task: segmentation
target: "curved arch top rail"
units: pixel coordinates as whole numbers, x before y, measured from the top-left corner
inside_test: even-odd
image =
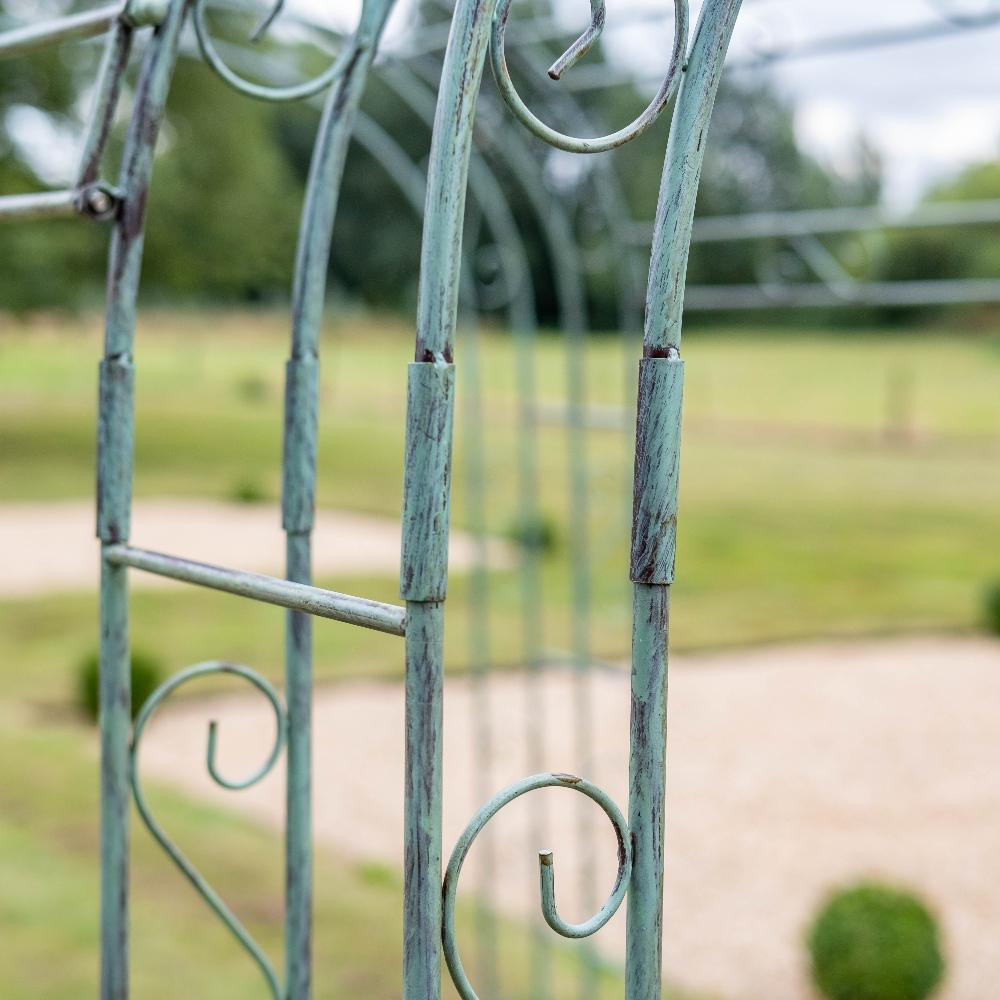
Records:
[[[499,0],[493,19],[491,38],[491,65],[500,91],[515,117],[539,138],[558,149],[578,153],[596,153],[611,150],[641,136],[654,124],[666,108],[679,83],[688,43],[688,0],[674,0],[674,38],[668,68],[659,89],[644,111],[630,124],[603,137],[583,138],[564,134],[547,125],[531,112],[518,93],[509,72],[505,56],[505,36],[512,0]],[[590,27],[549,67],[548,74],[552,80],[557,80],[593,47],[599,38],[605,22],[605,5],[603,0],[591,0],[592,17]]]

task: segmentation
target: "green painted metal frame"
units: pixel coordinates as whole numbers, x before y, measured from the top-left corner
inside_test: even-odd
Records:
[[[706,0],[688,52],[686,0],[676,2],[676,34],[670,68],[653,104],[631,125],[597,141],[558,134],[527,110],[507,76],[503,47],[510,0],[458,0],[454,14],[438,93],[426,190],[414,361],[408,371],[400,592],[405,608],[323,590],[311,585],[311,536],[315,503],[319,338],[331,237],[347,147],[358,119],[360,98],[394,0],[364,0],[359,28],[329,69],[314,81],[281,89],[249,84],[223,63],[205,29],[205,0],[132,0],[45,26],[0,34],[0,56],[108,32],[95,115],[74,190],[0,200],[0,217],[25,218],[77,213],[112,222],[104,353],[99,380],[97,531],[101,544],[101,995],[104,1000],[127,1000],[129,795],[152,834],[255,960],[275,1000],[306,1000],[311,994],[312,941],[311,778],[312,617],[317,615],[405,637],[404,999],[438,1000],[442,951],[460,995],[476,998],[459,956],[454,915],[459,873],[473,841],[502,806],[537,787],[564,787],[582,794],[602,807],[618,837],[619,866],[614,888],[594,918],[574,926],[557,915],[551,851],[540,854],[541,909],[548,925],[562,937],[589,938],[627,901],[626,998],[652,1000],[661,996],[667,649],[670,589],[674,575],[683,362],[679,359],[684,279],[705,140],[719,79],[741,0]],[[473,819],[455,848],[442,886],[441,834],[444,610],[446,597],[455,365],[453,357],[461,281],[463,231],[477,97],[490,44],[500,89],[520,121],[545,142],[583,154],[613,148],[645,132],[677,91],[655,223],[638,385],[632,540],[633,652],[628,823],[601,789],[574,775],[547,772],[521,780],[493,797]],[[290,356],[286,368],[282,519],[287,541],[285,580],[187,561],[129,546],[134,426],[134,344],[146,205],[157,139],[185,21],[192,13],[204,58],[229,85],[259,100],[292,100],[330,87],[314,149],[296,256]],[[229,780],[215,766],[216,728],[208,729],[207,767],[215,782],[226,788],[245,788],[263,778],[287,751],[285,968],[283,979],[232,913],[156,822],[143,796],[138,765],[141,736],[155,709],[181,684],[214,672],[237,675],[265,695],[275,714],[277,734],[265,765],[245,779]],[[247,667],[210,660],[181,672],[156,691],[131,725],[128,571],[145,571],[283,606],[287,610],[285,703],[268,682]],[[100,181],[100,167],[135,29],[151,25],[117,184]],[[594,43],[604,23],[604,4],[593,0],[591,26],[549,71],[557,79]],[[257,31],[263,31],[282,6],[279,0]]]

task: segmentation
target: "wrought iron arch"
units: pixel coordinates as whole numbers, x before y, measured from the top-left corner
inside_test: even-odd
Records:
[[[358,28],[319,81],[278,89],[248,84],[224,67],[204,27],[204,0],[128,0],[43,26],[0,34],[0,56],[70,39],[108,33],[95,114],[76,185],[68,191],[0,200],[0,216],[18,218],[77,213],[111,223],[105,342],[99,384],[97,530],[101,545],[101,996],[106,1000],[128,998],[128,869],[130,788],[148,827],[256,961],[273,997],[304,1000],[311,995],[311,701],[312,617],[320,616],[405,638],[404,998],[434,1000],[440,996],[441,951],[463,998],[477,996],[462,967],[455,936],[454,904],[460,870],[471,843],[502,806],[529,791],[553,785],[584,795],[605,812],[618,838],[618,874],[605,905],[583,924],[569,924],[557,913],[551,852],[539,856],[542,911],[551,929],[567,938],[589,938],[627,901],[627,1000],[660,998],[661,968],[666,665],[669,593],[673,579],[682,377],[680,346],[685,271],[706,130],[740,0],[706,0],[689,51],[686,0],[678,0],[672,64],[651,107],[629,126],[599,140],[557,134],[528,112],[506,77],[502,44],[510,0],[458,0],[453,17],[437,98],[425,202],[414,359],[408,370],[400,595],[403,607],[312,586],[311,536],[315,504],[319,334],[340,181],[362,94],[393,0],[364,0]],[[533,775],[496,794],[469,823],[442,878],[441,812],[443,665],[455,364],[467,190],[485,192],[479,202],[492,232],[523,257],[516,228],[487,168],[473,165],[473,133],[480,82],[492,44],[494,70],[513,113],[544,141],[578,153],[609,149],[643,133],[677,90],[653,238],[638,386],[631,566],[634,611],[630,785],[627,819],[605,793],[583,778],[553,771]],[[153,171],[155,146],[187,18],[193,15],[204,57],[229,85],[257,99],[292,99],[329,88],[316,138],[296,252],[289,359],[286,366],[282,505],[287,554],[284,579],[199,563],[131,546],[135,341],[146,202]],[[283,978],[159,827],[143,799],[137,760],[145,725],[159,704],[184,682],[216,671],[239,676],[262,692],[275,711],[276,738],[263,766],[245,778],[227,777],[216,767],[217,732],[208,733],[207,767],[223,787],[242,787],[257,781],[287,753],[285,968]],[[132,727],[130,717],[129,572],[148,572],[287,608],[284,701],[266,681],[247,667],[211,661],[187,669],[156,691]],[[100,163],[136,29],[150,27],[117,182],[100,181]],[[597,39],[604,22],[604,4],[593,0],[591,26],[551,70],[558,77]],[[530,325],[526,285],[509,302],[513,321]],[[563,224],[545,214],[556,243]]]

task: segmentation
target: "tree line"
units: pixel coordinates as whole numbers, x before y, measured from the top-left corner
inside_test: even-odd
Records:
[[[175,72],[149,207],[142,295],[148,303],[266,304],[287,301],[301,203],[318,116],[315,107],[256,103],[230,90],[198,60],[185,58]],[[699,215],[874,204],[880,195],[881,171],[876,149],[860,135],[839,171],[807,154],[796,140],[793,105],[764,78],[732,74],[719,93],[698,203]],[[0,79],[0,194],[20,193],[68,183],[74,137],[79,142],[90,103],[99,45],[77,44],[9,60]],[[366,306],[396,310],[413,307],[421,221],[390,176],[362,146],[354,143],[346,165],[329,273],[331,293]],[[107,232],[81,219],[5,225],[0,237],[0,307],[14,310],[90,307],[102,294]],[[1000,271],[998,226],[970,229],[910,230],[884,237],[874,252],[852,255],[854,237],[823,237],[861,277],[877,279],[994,276]],[[594,186],[607,182],[602,165],[568,166],[527,132],[522,139],[548,197],[561,199],[590,269],[586,287],[591,324],[599,328],[617,325],[617,279],[606,218],[595,218]],[[558,307],[551,257],[533,203],[510,166],[490,155],[497,129],[520,126],[489,114],[479,127],[480,147],[498,178],[527,251],[539,321],[555,323]],[[626,211],[637,221],[653,217],[670,112],[646,136],[604,157],[612,157]],[[364,115],[393,137],[414,165],[425,167],[431,133],[389,73],[376,72],[364,99]],[[742,284],[757,280],[761,260],[781,251],[779,242],[768,240],[692,247],[690,282]],[[647,99],[636,87],[619,84],[580,98],[590,120],[614,128],[634,117]],[[1000,197],[999,162],[978,166],[927,194],[931,200]],[[323,63],[306,44],[290,47],[265,42],[308,75]],[[235,37],[246,31],[247,18],[229,14],[217,27]],[[487,284],[497,264],[489,254],[471,254]],[[430,0],[423,0],[419,23],[439,22],[442,13]],[[484,223],[469,238],[487,248],[493,237]],[[121,124],[114,134],[108,159],[114,165],[122,143]],[[491,101],[492,81],[487,70],[483,100]],[[536,17],[548,11],[541,0],[533,5]],[[413,79],[428,77],[426,60]]]

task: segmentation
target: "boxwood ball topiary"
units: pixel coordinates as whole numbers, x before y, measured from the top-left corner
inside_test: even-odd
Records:
[[[984,622],[988,631],[995,635],[1000,636],[1000,580],[993,582],[986,587],[983,600]]]
[[[863,883],[835,893],[822,907],[808,935],[814,981],[822,994],[830,1000],[927,1000],[941,982],[945,965],[940,946],[938,930],[933,916],[919,899],[905,891],[873,883]]]
[[[131,712],[133,720],[145,702],[162,681],[164,672],[159,660],[147,653],[135,649],[131,655]],[[78,665],[77,678],[79,704],[87,716],[94,721],[98,720],[100,695],[99,656],[95,651],[83,658]]]

